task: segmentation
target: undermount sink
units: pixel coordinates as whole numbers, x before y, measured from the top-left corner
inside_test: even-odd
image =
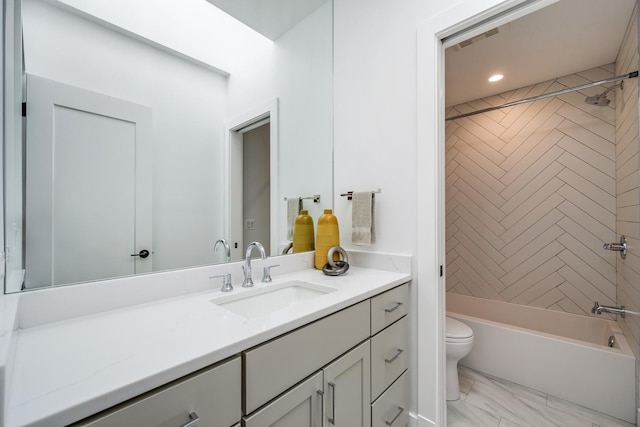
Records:
[[[245,292],[234,295],[229,295],[210,300],[210,302],[241,316],[247,318],[257,317],[286,308],[300,302],[309,300],[326,294],[335,291],[335,288],[302,281],[295,280],[266,286],[266,285],[255,284],[256,288]]]

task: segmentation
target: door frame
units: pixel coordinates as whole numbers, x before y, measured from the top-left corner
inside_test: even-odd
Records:
[[[278,215],[280,210],[278,202],[279,176],[278,168],[279,160],[278,142],[279,126],[278,98],[274,98],[261,105],[256,106],[228,121],[225,126],[225,169],[224,173],[225,211],[224,219],[225,229],[225,237],[228,241],[231,249],[231,261],[243,260],[244,248],[236,246],[236,242],[243,242],[243,149],[243,134],[265,124],[270,122],[270,242],[261,242],[268,247],[271,255],[277,254],[278,246]]]
[[[445,396],[446,354],[445,338],[446,314],[445,300],[446,288],[446,268],[440,277],[440,266],[446,267],[445,238],[445,160],[444,152],[445,108],[444,100],[445,80],[444,48],[555,3],[560,0],[463,0],[443,12],[426,20],[418,25],[417,48],[417,145],[416,149],[417,171],[417,180],[418,227],[417,275],[422,283],[418,288],[418,310],[417,314],[418,334],[417,359],[418,369],[417,410],[418,426],[446,426],[447,405]]]

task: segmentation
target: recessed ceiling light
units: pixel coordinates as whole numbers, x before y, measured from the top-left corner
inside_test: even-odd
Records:
[[[496,82],[502,80],[504,76],[501,74],[497,74],[492,76],[487,80],[490,82]]]

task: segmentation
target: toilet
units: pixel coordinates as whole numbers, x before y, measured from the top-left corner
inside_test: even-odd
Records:
[[[457,400],[460,396],[457,366],[459,361],[471,351],[473,344],[473,332],[470,327],[454,318],[446,316],[446,400]]]

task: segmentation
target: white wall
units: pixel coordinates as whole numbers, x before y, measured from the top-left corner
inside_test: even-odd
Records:
[[[26,0],[23,4],[26,72],[151,107],[153,111],[153,211],[154,271],[210,263],[217,259],[213,252],[213,242],[223,236],[223,163],[223,128],[225,116],[226,90],[226,79],[218,74],[160,51],[40,1]]]
[[[360,0],[334,0],[334,164],[334,199],[336,215],[340,224],[341,245],[347,249],[413,254],[417,253],[416,109],[416,42],[419,2],[412,0],[398,0],[394,1],[372,0],[364,7]],[[382,192],[375,199],[376,243],[369,247],[351,245],[351,202],[338,194],[350,191],[371,191],[380,188]],[[411,411],[417,410],[417,388],[418,368],[415,347],[411,357],[412,398]],[[416,343],[417,286],[424,283],[416,278],[412,283],[411,334]]]
[[[332,79],[332,6],[330,0],[276,41],[271,49],[265,51],[265,55],[253,57],[251,61],[232,68],[229,80],[228,118],[236,117],[276,97],[279,101],[279,136],[278,205],[271,211],[278,216],[278,242],[284,241],[286,236],[286,203],[283,197],[304,197],[320,193],[322,202],[318,204],[304,199],[304,206],[316,222],[324,208],[332,208],[332,153],[333,125],[332,118],[333,102]]]
[[[517,4],[519,0],[462,0],[453,2],[445,0],[400,0],[392,2],[372,0],[365,7],[359,0],[334,0],[334,72],[335,168],[334,179],[336,211],[341,228],[342,245],[350,249],[350,204],[336,195],[347,190],[371,190],[381,188],[382,192],[376,199],[376,223],[378,242],[368,249],[377,251],[413,253],[414,257],[414,279],[412,285],[413,332],[417,337],[411,369],[417,372],[418,384],[413,384],[412,412],[418,415],[418,425],[445,425],[445,410],[440,366],[444,351],[441,345],[444,312],[441,280],[438,275],[438,266],[441,262],[442,232],[438,219],[442,206],[438,193],[442,134],[441,130],[443,117],[437,117],[443,108],[442,83],[437,77],[442,74],[443,66],[437,34],[451,33],[454,26],[473,17],[491,16],[483,12],[491,8]]]

